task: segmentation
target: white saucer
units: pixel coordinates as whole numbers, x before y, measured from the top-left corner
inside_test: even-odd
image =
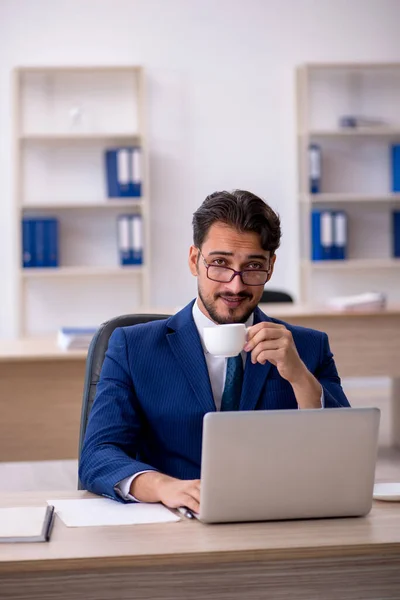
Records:
[[[400,501],[400,483],[375,483],[373,493],[373,498],[377,500],[390,501]]]

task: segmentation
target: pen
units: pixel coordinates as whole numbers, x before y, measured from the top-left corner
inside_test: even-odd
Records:
[[[193,515],[191,511],[185,507],[178,507],[177,509],[179,513],[186,517],[186,518],[191,519],[193,518]]]

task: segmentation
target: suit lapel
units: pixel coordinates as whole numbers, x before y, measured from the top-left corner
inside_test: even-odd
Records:
[[[248,354],[245,366],[244,377],[240,405],[240,410],[254,410],[259,400],[262,389],[271,370],[271,363],[267,362],[264,366],[259,363],[252,364],[250,354]],[[261,321],[269,321],[270,319],[257,307],[254,312],[254,324],[255,324]]]
[[[254,410],[260,398],[261,392],[271,368],[272,364],[268,362],[264,365],[259,364],[261,363],[252,364],[250,355],[248,355],[246,361],[242,391],[240,403],[240,410]]]
[[[205,412],[211,412],[216,410],[209,376],[203,350],[197,329],[192,317],[192,302],[175,316],[168,320],[168,327],[174,331],[167,334],[167,339],[171,349],[190,384],[197,400]]]

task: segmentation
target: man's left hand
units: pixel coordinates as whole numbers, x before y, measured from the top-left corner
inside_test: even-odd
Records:
[[[257,363],[264,364],[268,361],[272,364],[277,367],[279,374],[293,385],[303,380],[309,372],[298,354],[291,332],[283,325],[269,322],[261,322],[249,328],[248,333],[248,340],[243,350],[251,353],[251,359],[253,364]]]

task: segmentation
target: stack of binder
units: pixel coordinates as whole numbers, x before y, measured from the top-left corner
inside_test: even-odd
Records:
[[[335,310],[345,311],[383,310],[387,304],[387,298],[386,294],[379,292],[365,292],[357,295],[337,297],[331,298],[327,300],[327,305]]]
[[[139,265],[143,264],[143,243],[142,220],[142,216],[137,214],[133,215],[120,215],[117,220],[117,229],[118,249],[120,265]]]
[[[393,256],[396,258],[400,258],[400,211],[393,211],[392,215],[393,233]]]
[[[107,186],[108,198],[134,197],[141,197],[142,193],[142,170],[141,147],[120,147],[106,150],[105,155],[105,159]]]
[[[317,194],[321,192],[321,172],[322,168],[321,147],[317,144],[314,143],[309,145],[308,153],[309,155],[309,192],[312,194]]]
[[[311,257],[313,261],[330,260],[342,260],[347,258],[347,214],[343,211],[319,210],[313,210],[311,216],[311,232],[312,236],[311,245]]]
[[[398,144],[392,146],[392,191],[395,193],[400,193],[400,145]],[[392,231],[393,247],[392,245],[393,256],[396,258],[400,258],[400,211],[392,211]]]
[[[92,339],[97,330],[96,328],[72,327],[61,327],[57,333],[57,346],[63,350],[87,350]]]
[[[38,218],[24,217],[22,220],[22,266],[25,268],[37,268],[58,267],[59,263],[59,231],[58,220],[55,218]]]
[[[392,162],[392,190],[395,194],[400,192],[400,145],[398,144],[392,146],[392,156],[391,154]]]

